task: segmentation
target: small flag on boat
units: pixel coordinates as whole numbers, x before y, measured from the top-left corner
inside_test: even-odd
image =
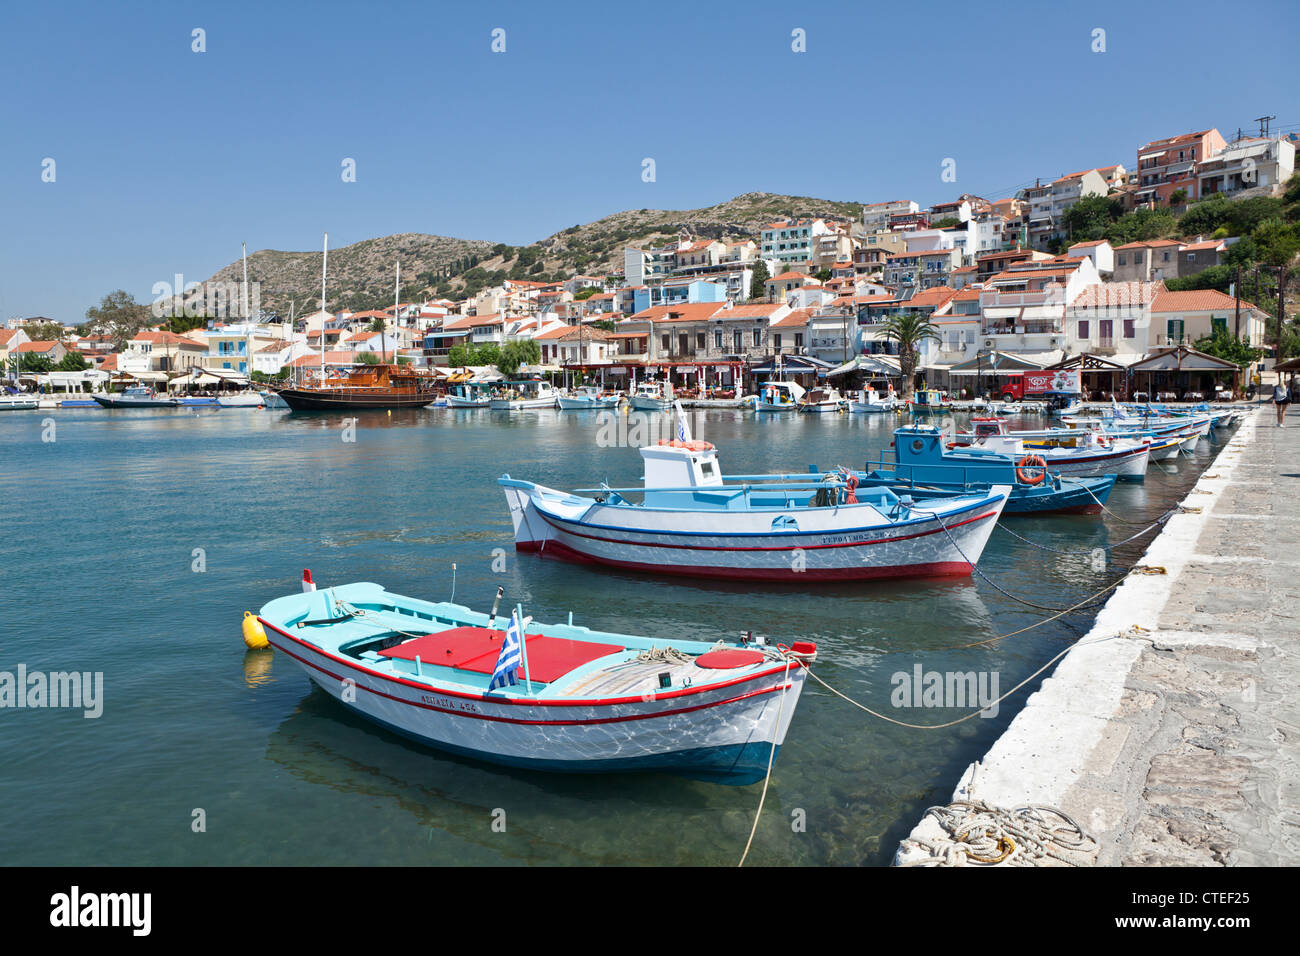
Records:
[[[488,686],[489,692],[507,684],[514,685],[518,683],[517,672],[522,663],[522,628],[517,611],[511,615],[497,663]]]
[[[679,400],[675,400],[674,405],[677,415],[676,433],[675,438],[680,441],[692,441],[691,429],[688,425],[684,409]]]

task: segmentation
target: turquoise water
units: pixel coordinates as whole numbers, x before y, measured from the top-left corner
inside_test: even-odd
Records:
[[[364,579],[432,600],[455,598],[486,611],[499,584],[540,621],[564,619],[611,631],[712,640],[751,630],[777,640],[815,639],[822,679],[874,709],[914,723],[941,723],[964,711],[891,708],[891,676],[921,663],[926,671],[996,671],[1003,693],[1088,629],[1092,614],[1079,614],[994,645],[951,649],[1014,630],[1049,614],[1017,603],[980,579],[802,587],[710,582],[609,572],[514,552],[508,511],[495,481],[503,472],[562,488],[635,484],[641,461],[632,449],[598,447],[596,414],[437,409],[361,415],[349,443],[342,416],[199,409],[194,410],[10,412],[0,416],[0,565],[5,612],[0,619],[0,671],[103,671],[103,714],[96,720],[70,709],[0,709],[0,860],[10,864],[735,864],[747,839],[761,787],[726,787],[663,775],[563,776],[500,768],[424,749],[353,716],[317,689],[289,659],[243,648],[241,614],[297,587],[304,566],[324,585]],[[899,728],[855,710],[809,681],[778,761],[749,861],[756,864],[883,864],[926,805],[946,801],[960,772],[991,745],[1037,682],[1003,704],[998,715],[933,732]],[[725,471],[741,473],[860,463],[888,446],[895,421],[873,416],[764,416],[718,410],[695,415],[696,435],[718,444]],[[1115,567],[1095,571],[1087,556],[1058,556],[995,530],[980,566],[998,586],[1019,597],[1052,606],[1072,605],[1119,575]],[[1215,450],[1203,440],[1195,456],[1150,469],[1146,484],[1118,484],[1110,507],[1129,520],[1158,515],[1185,492]],[[1097,515],[1007,519],[1008,528],[1047,547],[1085,551],[1119,541],[1137,529]],[[1140,541],[1115,552],[1120,566],[1140,555]]]

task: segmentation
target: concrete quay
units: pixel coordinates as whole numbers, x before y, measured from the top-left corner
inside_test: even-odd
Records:
[[[1055,806],[1071,816],[1097,844],[1096,865],[1169,866],[1292,865],[1300,863],[1300,628],[1300,411],[1289,414],[1286,428],[1276,428],[1273,406],[1263,406],[1240,426],[1138,563],[1166,573],[1132,575],[1114,592],[1089,631],[1065,656],[982,760],[965,770],[952,800],[976,800],[1007,809],[1032,804]],[[931,855],[911,841],[941,841],[945,832],[927,816],[901,845],[895,863],[915,864]]]

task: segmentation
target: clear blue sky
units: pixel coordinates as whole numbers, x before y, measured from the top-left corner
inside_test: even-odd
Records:
[[[1295,0],[1256,0],[1236,11],[1217,2],[1158,5],[830,2],[805,10],[791,3],[287,3],[5,4],[0,17],[0,317],[42,315],[73,323],[113,288],[150,302],[152,285],[177,273],[201,281],[248,249],[315,250],[328,228],[332,247],[395,232],[422,232],[521,244],[625,208],[692,208],[756,189],[860,202],[910,197],[924,205],[966,192],[999,199],[1031,180],[1120,161],[1131,168],[1137,146],[1152,139],[1215,125],[1227,136],[1269,113],[1282,128],[1300,125],[1300,89],[1292,77],[1300,16]],[[357,160],[357,183],[340,181],[344,157]],[[207,53],[191,52],[191,30],[206,29]],[[657,182],[641,181],[642,158],[656,159]],[[506,29],[506,53],[493,54],[491,30]],[[1094,27],[1106,30],[1106,53],[1090,51]],[[956,159],[957,182],[941,182],[941,162]],[[793,29],[806,30],[806,54],[791,51]],[[56,182],[40,181],[45,157],[55,159]]]

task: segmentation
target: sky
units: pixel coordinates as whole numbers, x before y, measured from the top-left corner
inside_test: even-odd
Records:
[[[699,208],[756,190],[859,202],[912,198],[924,207],[966,192],[997,200],[1030,182],[1118,162],[1132,168],[1137,147],[1151,140],[1203,128],[1258,130],[1255,117],[1274,114],[1273,128],[1300,129],[1300,85],[1287,80],[1300,20],[1295,0],[1256,0],[1245,16],[1196,0],[1173,7],[1127,3],[824,2],[806,10],[789,2],[519,3],[206,2],[3,4],[0,21],[0,319],[41,315],[73,324],[115,288],[148,303],[159,281],[201,281],[239,257],[240,249],[317,250],[327,230],[332,248],[391,233],[419,232],[522,245],[627,208]],[[355,160],[355,183],[342,180],[346,159]],[[654,160],[654,181],[642,178],[646,158]]]

